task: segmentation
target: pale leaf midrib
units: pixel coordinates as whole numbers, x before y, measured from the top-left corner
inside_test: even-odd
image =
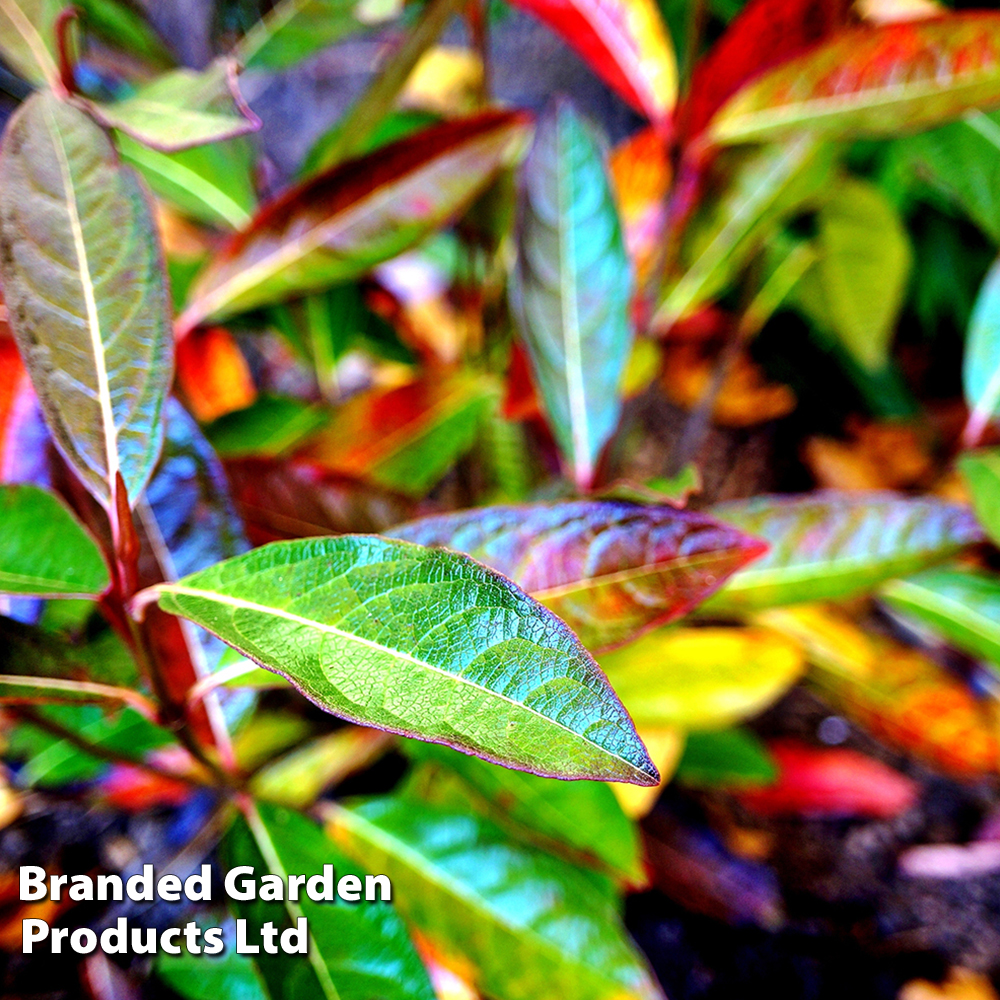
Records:
[[[713,131],[717,140],[726,141],[755,134],[772,128],[801,125],[807,129],[816,120],[880,109],[896,104],[907,104],[928,97],[957,97],[964,91],[982,86],[994,78],[1000,83],[1000,68],[994,67],[987,71],[942,89],[932,81],[922,81],[920,85],[905,84],[893,85],[860,92],[864,99],[858,100],[851,94],[801,100],[771,108],[743,111],[723,118]]]
[[[905,580],[893,580],[886,586],[885,591],[890,597],[896,596],[928,611],[942,613],[946,610],[949,615],[965,627],[994,643],[1000,644],[1000,626],[983,612],[974,610],[952,597]]]
[[[58,72],[55,64],[38,31],[20,8],[15,0],[0,0],[0,7],[24,40],[38,64],[46,81],[50,83],[58,78]]]
[[[109,502],[113,502],[114,485],[119,466],[116,429],[111,405],[109,380],[105,362],[103,338],[82,225],[79,214],[68,156],[62,142],[61,133],[49,106],[45,103],[44,111],[49,123],[53,146],[58,161],[65,194],[65,204],[79,269],[79,278],[86,310],[86,317],[97,384],[98,400],[101,412]]]
[[[163,584],[153,588],[158,592],[192,597],[228,607],[274,616],[348,640],[408,662],[416,666],[441,675],[453,683],[460,683],[476,689],[491,697],[501,700],[537,717],[567,734],[590,749],[595,750],[624,765],[637,775],[648,777],[643,771],[630,761],[522,702],[437,666],[425,660],[421,660],[403,651],[395,649],[327,624],[321,623],[285,610],[266,606],[242,599],[176,584]]]
[[[539,950],[551,954],[561,965],[565,960],[564,950],[538,933],[533,926],[513,923],[491,905],[490,901],[452,876],[433,860],[428,859],[417,850],[354,811],[340,807],[333,822],[352,829],[356,836],[359,825],[364,825],[369,842],[385,851],[390,856],[402,860],[414,874],[461,901],[482,919],[490,922],[515,937],[530,936]],[[606,984],[609,980],[591,967],[578,962],[572,962],[573,967],[589,972]],[[632,994],[623,992],[621,1000],[630,1000]],[[616,981],[610,980],[617,987],[626,988]]]

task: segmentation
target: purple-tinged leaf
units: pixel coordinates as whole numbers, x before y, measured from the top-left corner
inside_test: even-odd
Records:
[[[463,551],[515,581],[568,623],[591,651],[615,647],[652,627],[680,618],[719,588],[731,574],[764,553],[767,545],[706,515],[679,510],[671,506],[650,506],[614,501],[570,501],[565,503],[490,507],[425,518],[393,529],[391,535],[416,543]]]

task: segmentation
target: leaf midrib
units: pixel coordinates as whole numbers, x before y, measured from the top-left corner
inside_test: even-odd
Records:
[[[513,924],[482,895],[454,878],[440,866],[400,839],[352,810],[339,807],[333,822],[351,828],[356,834],[360,825],[365,826],[368,840],[391,856],[401,859],[417,875],[463,902],[481,918],[489,921],[516,937],[529,936],[540,950],[552,954],[560,964],[565,961],[565,951],[541,935],[529,924]],[[624,986],[617,981],[596,973],[594,967],[574,960],[572,967],[583,970],[602,982],[612,982],[617,986]]]
[[[561,723],[525,704],[473,681],[404,652],[325,623],[321,623],[286,610],[261,605],[251,601],[175,584],[161,584],[152,589],[157,592],[190,596],[224,606],[246,610],[282,618],[368,647],[379,652],[387,654],[441,675],[454,683],[462,683],[538,717],[554,727],[570,735],[574,740],[623,764],[637,776],[645,778],[650,777],[628,760],[590,740]]]
[[[0,0],[0,7],[21,35],[39,66],[44,78],[50,83],[58,78],[58,71],[49,51],[45,46],[38,31],[20,8],[15,0]]]
[[[883,589],[887,596],[909,601],[918,607],[941,613],[944,609],[960,624],[1000,646],[1000,626],[985,614],[974,610],[952,597],[930,588],[905,580],[893,580]]]
[[[43,107],[48,123],[64,189],[64,199],[79,270],[78,275],[86,309],[86,318],[97,382],[98,401],[101,413],[109,495],[109,503],[113,503],[114,483],[120,470],[117,447],[117,436],[110,396],[110,386],[106,363],[100,319],[89,264],[85,239],[79,213],[67,152],[62,143],[62,135],[48,102]]]
[[[809,123],[821,118],[881,108],[894,104],[901,104],[935,96],[947,97],[955,96],[964,90],[984,84],[992,78],[1000,78],[1000,68],[994,66],[990,70],[970,76],[943,89],[930,80],[915,84],[897,84],[823,98],[803,99],[767,108],[720,116],[720,122],[712,132],[716,140],[724,142],[747,137],[764,129],[799,124],[809,127]],[[749,95],[744,101],[750,103]]]

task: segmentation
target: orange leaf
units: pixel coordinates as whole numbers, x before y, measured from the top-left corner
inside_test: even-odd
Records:
[[[247,362],[231,334],[223,328],[213,327],[195,331],[176,345],[177,385],[192,414],[202,423],[208,423],[226,414],[249,407],[256,399],[257,394]]]

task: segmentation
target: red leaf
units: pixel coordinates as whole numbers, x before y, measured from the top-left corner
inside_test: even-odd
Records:
[[[596,74],[629,103],[656,124],[665,122],[673,109],[677,83],[675,57],[656,5],[648,0],[513,0],[514,5],[535,16],[546,24],[577,52]]]
[[[693,138],[700,134],[718,109],[748,81],[765,70],[804,51],[850,21],[851,0],[835,0],[831,4],[814,0],[750,0],[709,53],[697,65],[693,74],[690,93],[677,115],[684,137]]]
[[[197,331],[177,344],[176,355],[176,376],[178,388],[192,414],[202,423],[208,423],[226,414],[246,408],[255,402],[257,395],[248,364],[231,334],[223,328],[213,327]]]
[[[782,739],[770,742],[769,748],[779,768],[779,779],[774,785],[741,793],[739,797],[744,804],[755,811],[767,815],[789,814],[821,817],[860,816],[883,819],[891,818],[911,807],[917,799],[919,786],[909,778],[871,758],[847,748],[816,748],[794,739]]]

